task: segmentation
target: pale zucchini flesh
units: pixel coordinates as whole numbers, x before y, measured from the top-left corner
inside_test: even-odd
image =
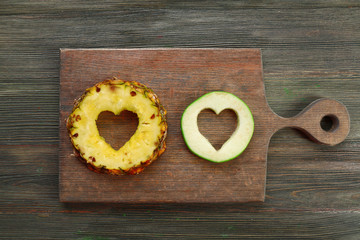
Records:
[[[254,122],[252,114],[248,106],[238,97],[228,92],[217,91],[206,94],[195,101],[186,108],[182,116],[181,125],[182,133],[187,146],[195,154],[204,159],[215,162],[225,162],[234,159],[244,151],[248,145],[252,137],[254,130]],[[231,109],[237,114],[237,127],[231,136],[223,145],[219,150],[216,150],[209,141],[209,140],[200,133],[197,122],[198,114],[205,109],[212,109],[216,114],[220,114],[224,109]]]

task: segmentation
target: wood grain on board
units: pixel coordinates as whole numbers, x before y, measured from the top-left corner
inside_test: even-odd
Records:
[[[359,109],[360,101],[360,51],[360,2],[355,0],[305,1],[298,2],[286,0],[256,1],[157,1],[79,1],[2,0],[0,4],[0,133],[0,220],[1,238],[12,239],[182,239],[360,239],[360,113]],[[58,183],[59,167],[59,48],[105,48],[183,47],[262,48],[263,75],[267,99],[270,106],[279,116],[290,117],[296,115],[314,100],[324,97],[338,100],[346,105],[351,118],[351,130],[345,141],[335,146],[315,144],[300,132],[292,129],[281,129],[271,139],[268,151],[265,202],[248,204],[108,204],[60,203]],[[210,113],[203,116],[204,123],[213,118]],[[104,128],[108,125],[108,116],[104,116]]]
[[[296,117],[287,119],[281,118],[272,112],[266,101],[262,76],[262,64],[260,49],[62,49],[61,53],[60,128],[60,199],[65,202],[235,202],[264,201],[265,194],[267,148],[272,135],[281,128],[290,126],[302,129],[318,141],[332,145],[342,141],[346,136],[349,130],[348,116],[345,107],[335,101],[325,99],[317,102]],[[95,173],[90,171],[76,159],[65,126],[65,119],[70,114],[74,99],[78,98],[86,89],[96,83],[114,77],[130,81],[138,81],[152,88],[159,97],[167,112],[169,126],[166,152],[140,175],[134,176],[113,176]],[[219,164],[209,162],[194,155],[185,147],[180,128],[180,121],[182,113],[189,104],[206,93],[218,90],[230,92],[241,98],[251,109],[255,123],[254,135],[246,150],[234,160]],[[114,125],[119,120],[112,116],[108,128],[101,128],[105,138],[110,142],[114,142],[115,134],[129,138],[134,129],[125,125]],[[223,130],[209,120],[202,124],[201,131],[205,133],[211,132],[212,141],[220,141]],[[321,129],[320,120],[327,115],[335,119],[334,128],[327,132]],[[99,121],[98,125],[104,125],[105,121]],[[232,121],[229,115],[226,121]],[[214,131],[217,127],[219,132]]]

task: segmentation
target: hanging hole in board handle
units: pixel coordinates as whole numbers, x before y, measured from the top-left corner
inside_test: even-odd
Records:
[[[348,112],[346,108],[343,104],[338,101],[331,99],[326,98],[322,98],[315,101],[308,105],[304,110],[294,117],[287,119],[287,126],[291,127],[296,128],[302,131],[307,135],[313,140],[322,144],[331,145],[335,145],[340,143],[345,140],[350,130],[350,118]]]
[[[339,119],[334,115],[330,114],[325,116],[321,119],[320,125],[323,130],[327,132],[333,132],[337,130],[339,126]]]

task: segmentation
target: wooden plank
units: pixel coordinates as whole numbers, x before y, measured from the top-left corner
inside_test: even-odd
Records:
[[[59,235],[66,239],[114,239],[118,238],[135,239],[152,239],[156,238],[163,239],[185,238],[190,239],[293,239],[299,238],[304,239],[358,239],[359,219],[359,213],[336,213],[326,212],[322,213],[302,212],[266,212],[261,214],[229,212],[207,212],[189,211],[179,212],[171,211],[167,215],[155,211],[145,212],[134,212],[125,210],[120,214],[115,214],[110,211],[103,213],[87,213],[65,211],[51,214],[43,213],[6,215],[0,220],[0,224],[8,226],[8,230],[3,232],[2,237],[8,239],[19,234],[16,230],[20,217],[22,221],[22,238],[31,239],[58,239]],[[58,224],[64,222],[67,224]]]
[[[269,140],[268,132],[263,128],[267,119],[262,117],[264,113],[271,112],[267,108],[263,87],[260,50],[254,49],[138,49],[76,50],[66,49],[61,52],[60,140],[60,201],[83,202],[91,201],[104,202],[234,202],[263,201],[266,169],[266,147]],[[147,168],[145,172],[137,176],[126,176],[118,177],[95,174],[86,169],[76,160],[69,141],[64,119],[70,114],[74,99],[80,96],[84,89],[111,76],[130,81],[135,80],[147,85],[155,91],[167,110],[169,128],[167,142],[167,150],[160,159]],[[221,90],[231,92],[242,98],[250,107],[256,120],[256,131],[247,151],[235,160],[220,164],[214,164],[193,155],[185,146],[180,129],[181,115],[186,106],[204,94],[216,90]],[[206,130],[212,126],[207,124]]]
[[[303,1],[299,4],[292,1],[200,1],[178,1],[174,2],[154,1],[70,1],[41,1],[3,0],[0,4],[0,126],[1,163],[0,174],[0,227],[3,239],[117,239],[123,237],[129,239],[219,238],[236,239],[359,239],[359,172],[360,130],[359,91],[360,32],[359,1],[348,0],[320,1]],[[58,114],[59,48],[94,47],[211,47],[262,48],[266,94],[270,107],[281,116],[288,117],[294,116],[316,98],[327,97],[338,99],[346,105],[351,117],[351,133],[344,142],[334,147],[319,145],[309,141],[300,132],[287,129],[281,130],[272,137],[268,153],[267,196],[265,203],[259,205],[237,204],[228,205],[186,204],[177,205],[167,204],[134,205],[128,204],[85,204],[65,205],[58,203],[57,175]]]
[[[343,105],[335,101],[327,99],[315,102],[296,117],[287,119],[281,118],[271,112],[266,102],[262,77],[262,67],[260,51],[255,49],[77,49],[66,49],[61,51],[60,132],[60,197],[62,201],[137,202],[236,202],[263,201],[266,175],[267,146],[273,133],[284,127],[295,127],[302,130],[317,141],[332,145],[342,142],[349,132],[348,113]],[[73,153],[65,125],[65,120],[71,112],[73,100],[80,97],[85,89],[111,76],[130,81],[138,81],[151,87],[158,94],[168,113],[169,128],[167,145],[169,149],[162,159],[156,162],[149,172],[136,177],[104,177],[83,170],[76,161],[76,157]],[[210,164],[189,153],[183,142],[179,123],[183,110],[192,102],[204,94],[216,90],[231,92],[245,101],[251,110],[255,121],[255,132],[247,150],[235,160],[220,164]],[[212,132],[213,139],[220,140],[218,131],[213,131],[214,124],[209,121],[200,129],[204,132]],[[334,120],[332,128],[325,132],[320,125],[320,121],[325,115]],[[114,136],[113,129],[117,129],[120,133],[124,131],[128,137],[132,135],[124,125],[121,129],[113,124],[108,130],[107,139]]]

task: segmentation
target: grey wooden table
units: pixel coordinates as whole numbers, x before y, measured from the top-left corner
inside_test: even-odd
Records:
[[[360,1],[265,1],[172,1],[103,1],[41,1],[1,0],[0,5],[0,222],[0,239],[220,239],[360,239],[360,42]],[[266,199],[265,203],[230,204],[61,204],[58,198],[59,48],[103,48],[152,47],[207,47],[262,48],[265,86],[270,107],[278,114],[287,117],[295,115],[313,100],[320,97],[336,98],[347,106],[351,119],[351,131],[345,142],[333,147],[315,144],[295,130],[283,129],[272,138],[269,148]]]

